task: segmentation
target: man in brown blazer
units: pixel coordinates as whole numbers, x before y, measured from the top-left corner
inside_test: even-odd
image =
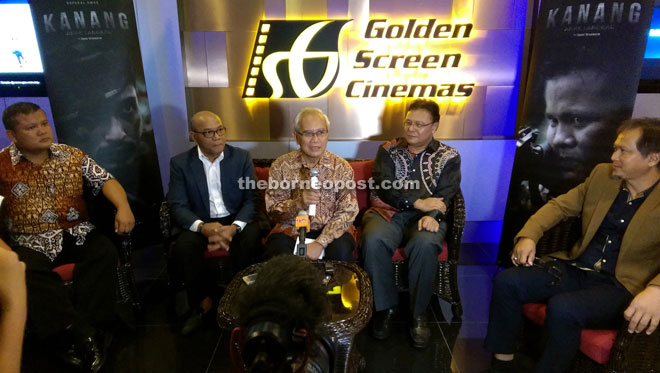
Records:
[[[579,348],[581,329],[586,328],[613,328],[624,317],[629,322],[628,331],[653,333],[660,320],[660,229],[656,226],[660,218],[660,189],[657,185],[660,178],[660,119],[647,119],[626,120],[619,129],[610,163],[597,165],[585,181],[565,194],[551,200],[530,218],[515,238],[516,243],[510,257],[515,267],[499,274],[494,281],[488,330],[484,347],[495,354],[491,371],[514,371],[513,355],[515,341],[522,318],[522,305],[531,302],[547,302],[545,347],[536,368],[538,372],[565,371]],[[582,216],[582,236],[569,253],[559,252],[551,255],[556,272],[552,274],[542,268],[534,266],[536,244],[543,234],[564,218]]]

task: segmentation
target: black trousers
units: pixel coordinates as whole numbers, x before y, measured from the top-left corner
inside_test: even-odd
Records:
[[[564,372],[570,365],[571,361],[579,349],[581,330],[585,328],[595,329],[618,328],[622,319],[623,312],[631,302],[632,296],[613,276],[582,270],[571,265],[567,262],[557,260],[555,264],[560,273],[557,278],[542,268],[534,267],[517,267],[508,269],[499,274],[494,280],[487,336],[484,345],[486,349],[492,352],[505,354],[514,353],[515,342],[522,320],[522,306],[526,303],[547,302],[546,319],[544,323],[544,349],[536,368],[536,372]]]
[[[355,246],[355,239],[348,233],[344,233],[343,235],[329,243],[325,249],[325,254],[324,259],[329,260],[333,260],[349,262],[354,262],[355,260],[353,253]],[[283,233],[276,233],[269,236],[266,246],[266,255],[268,259],[278,255],[284,255],[288,254],[292,255],[296,240],[293,238]],[[320,235],[321,231],[311,231],[306,236],[307,238],[314,239]]]
[[[111,322],[116,318],[116,271],[118,259],[117,250],[112,241],[95,229],[87,234],[84,244],[79,246],[75,244],[75,237],[64,232],[63,251],[52,261],[44,254],[29,248],[17,246],[12,248],[26,265],[27,305],[28,307],[28,327],[38,338],[43,339],[53,336],[74,324],[86,327]],[[52,268],[68,263],[76,263],[73,273],[73,300],[69,297],[59,276]]]
[[[171,261],[174,281],[183,282],[187,293],[189,307],[196,307],[203,299],[211,294],[214,282],[204,264],[204,254],[207,250],[208,240],[203,234],[187,230],[179,233],[171,250]],[[233,237],[229,250],[233,273],[235,273],[261,260],[263,251],[261,241],[262,237],[258,223],[254,221],[247,224],[244,229]],[[231,216],[210,220],[226,225],[231,224],[235,219]]]

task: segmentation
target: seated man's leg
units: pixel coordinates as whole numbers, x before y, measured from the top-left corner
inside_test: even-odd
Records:
[[[174,269],[180,278],[178,280],[183,281],[187,292],[189,307],[194,308],[198,307],[201,301],[211,294],[211,283],[204,268],[204,254],[207,249],[208,241],[206,237],[200,233],[188,231],[183,231],[177,236],[176,241],[171,250],[172,262],[176,268]]]
[[[540,372],[562,372],[569,368],[571,362],[579,348],[582,329],[587,328],[593,329],[612,328],[618,328],[617,322],[621,322],[623,313],[634,297],[621,285],[615,282],[615,280],[596,273],[585,273],[579,274],[590,279],[582,282],[584,283],[590,282],[587,288],[555,295],[549,299],[545,324],[544,349],[536,370]]]
[[[66,292],[60,276],[51,270],[56,266],[46,255],[29,248],[14,246],[12,248],[26,265],[26,284],[27,288],[28,328],[40,339],[50,338],[64,331],[73,324],[78,317]]]
[[[404,248],[408,263],[409,270],[408,275],[410,294],[410,304],[413,317],[417,317],[425,314],[431,299],[433,292],[434,279],[437,275],[438,264],[437,263],[437,257],[441,250],[447,227],[445,222],[440,223],[438,232],[432,232],[418,229],[418,225],[417,221],[411,221],[407,229],[407,240]]]
[[[433,287],[438,267],[437,256],[442,248],[441,244],[444,239],[447,228],[446,222],[440,222],[438,232],[432,232],[418,229],[419,213],[407,220],[407,225],[404,250],[408,261],[408,278],[410,297],[410,306],[413,318],[410,328],[410,333],[413,347],[422,349],[428,347],[432,333],[427,323],[427,311],[433,292]]]
[[[113,322],[116,316],[116,290],[118,255],[116,246],[104,235],[96,229],[87,234],[84,244],[79,246],[75,244],[75,238],[65,233],[63,259],[67,258],[76,263],[73,274],[73,283],[77,312],[88,324],[97,326]]]
[[[533,267],[518,267],[510,268],[497,275],[493,282],[488,328],[484,346],[487,350],[497,354],[513,354],[522,319],[522,306],[526,303],[532,303],[545,301],[553,295],[578,289],[579,283],[573,271],[568,272],[567,269],[575,269],[560,261],[556,261],[554,265],[560,270],[559,280],[543,268]]]
[[[274,233],[269,236],[266,245],[266,250],[265,255],[267,259],[271,258],[275,256],[280,255],[293,254],[293,252],[296,240],[290,237],[283,233]]]
[[[54,353],[67,363],[85,369],[96,370],[100,368],[103,363],[103,348],[98,346],[95,337],[95,331],[89,324],[90,319],[83,296],[88,295],[75,293],[79,310],[75,310],[64,288],[61,278],[51,269],[64,263],[71,263],[67,257],[67,238],[65,233],[63,249],[59,256],[52,262],[46,256],[31,249],[19,247],[15,249],[22,261],[26,262],[26,282],[28,294],[28,316],[29,326],[40,339],[48,338],[48,343]],[[114,275],[111,280],[112,291],[109,296],[113,303],[108,312],[101,312],[105,317],[108,313],[114,315]],[[77,263],[74,272],[74,288],[83,280],[77,276],[80,263]],[[90,301],[94,303],[98,299],[94,298]],[[116,269],[116,253],[114,264]],[[92,288],[98,284],[92,284]]]
[[[403,234],[401,227],[395,223],[389,222],[377,213],[369,213],[363,217],[363,231],[361,235],[360,246],[360,252],[364,259],[364,267],[371,279],[373,289],[375,310],[380,311],[396,306],[398,302],[398,290],[395,283],[394,274],[391,257],[401,241]]]
[[[230,247],[230,255],[232,262],[232,267],[234,274],[249,266],[262,260],[264,249],[263,251],[262,236],[258,222],[254,221],[247,224],[244,229],[233,238]]]
[[[348,262],[354,262],[355,260],[353,253],[355,246],[355,241],[352,235],[348,233],[344,233],[343,235],[329,243],[325,250],[325,254],[324,259],[331,260],[343,261]]]

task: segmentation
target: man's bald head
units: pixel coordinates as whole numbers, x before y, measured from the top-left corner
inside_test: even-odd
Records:
[[[215,113],[208,111],[200,111],[191,117],[191,125],[190,138],[196,143],[203,154],[213,162],[223,152],[226,142],[226,128],[223,126],[221,118]]]
[[[210,111],[200,111],[193,115],[191,119],[191,129],[199,131],[199,126],[206,123],[216,123],[222,125],[222,121],[220,117],[216,114]]]

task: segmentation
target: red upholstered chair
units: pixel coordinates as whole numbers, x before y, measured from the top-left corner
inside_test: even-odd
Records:
[[[75,267],[75,263],[68,263],[70,264],[65,264],[57,267],[52,270],[58,273],[65,285],[68,285],[72,283],[73,279],[73,271]]]
[[[139,311],[141,307],[140,297],[138,293],[131,261],[131,241],[130,234],[126,236],[120,236],[119,259],[117,266],[117,302],[121,304],[126,304],[132,306],[135,311]],[[61,278],[65,286],[69,286],[73,284],[73,272],[75,267],[75,263],[68,263],[59,266],[53,269]]]
[[[460,319],[462,315],[462,308],[458,289],[457,268],[461,243],[465,222],[465,209],[464,200],[460,189],[452,202],[452,206],[447,215],[448,228],[442,251],[438,256],[438,271],[435,279],[434,290],[435,295],[451,304],[454,319]],[[407,291],[408,287],[407,280],[407,265],[403,248],[398,248],[392,258],[395,274],[396,283],[401,291]],[[355,180],[369,180],[372,176],[373,160],[359,161],[350,163],[354,170]],[[360,212],[355,224],[359,226],[363,213],[368,207],[370,197],[368,189],[357,190]]]
[[[615,340],[617,332],[616,330],[600,330],[584,329],[581,334],[580,351],[587,357],[599,364],[606,364],[609,359],[609,355]],[[523,305],[523,314],[536,325],[542,326],[544,322],[546,314],[546,305],[538,303],[532,303]]]
[[[624,322],[619,330],[602,330],[584,329],[581,334],[580,352],[573,363],[573,372],[660,372],[660,333],[657,329],[652,335],[640,334],[631,334],[627,332],[627,323]],[[581,221],[579,218],[570,218],[546,232],[537,245],[537,257],[561,250],[569,250],[579,237]],[[546,305],[539,303],[532,303],[523,305],[523,313],[530,322],[536,325],[543,325],[546,314]]]
[[[114,227],[114,214],[116,211],[109,201],[101,194],[98,196],[93,196],[86,190],[85,196],[92,222],[96,227],[102,231],[118,246],[119,254],[119,259],[117,269],[117,299],[118,303],[131,305],[135,310],[139,310],[141,306],[139,295],[136,287],[134,274],[131,261],[132,249],[132,242],[130,234],[123,236],[116,235],[113,231]],[[75,267],[75,263],[68,263],[59,266],[53,269],[61,278],[65,286],[70,286],[73,282],[73,272]],[[0,232],[0,236],[7,242],[5,232]]]
[[[445,240],[442,244],[443,248],[442,252],[437,256],[438,266],[437,276],[434,281],[434,293],[437,297],[450,303],[454,320],[460,320],[462,316],[462,308],[458,286],[457,273],[457,269],[463,232],[465,224],[465,208],[464,199],[460,189],[453,200],[451,208],[446,215],[446,220],[448,224]],[[395,271],[396,282],[400,290],[407,290],[407,263],[405,263],[405,254],[402,248],[398,248],[392,258]]]

